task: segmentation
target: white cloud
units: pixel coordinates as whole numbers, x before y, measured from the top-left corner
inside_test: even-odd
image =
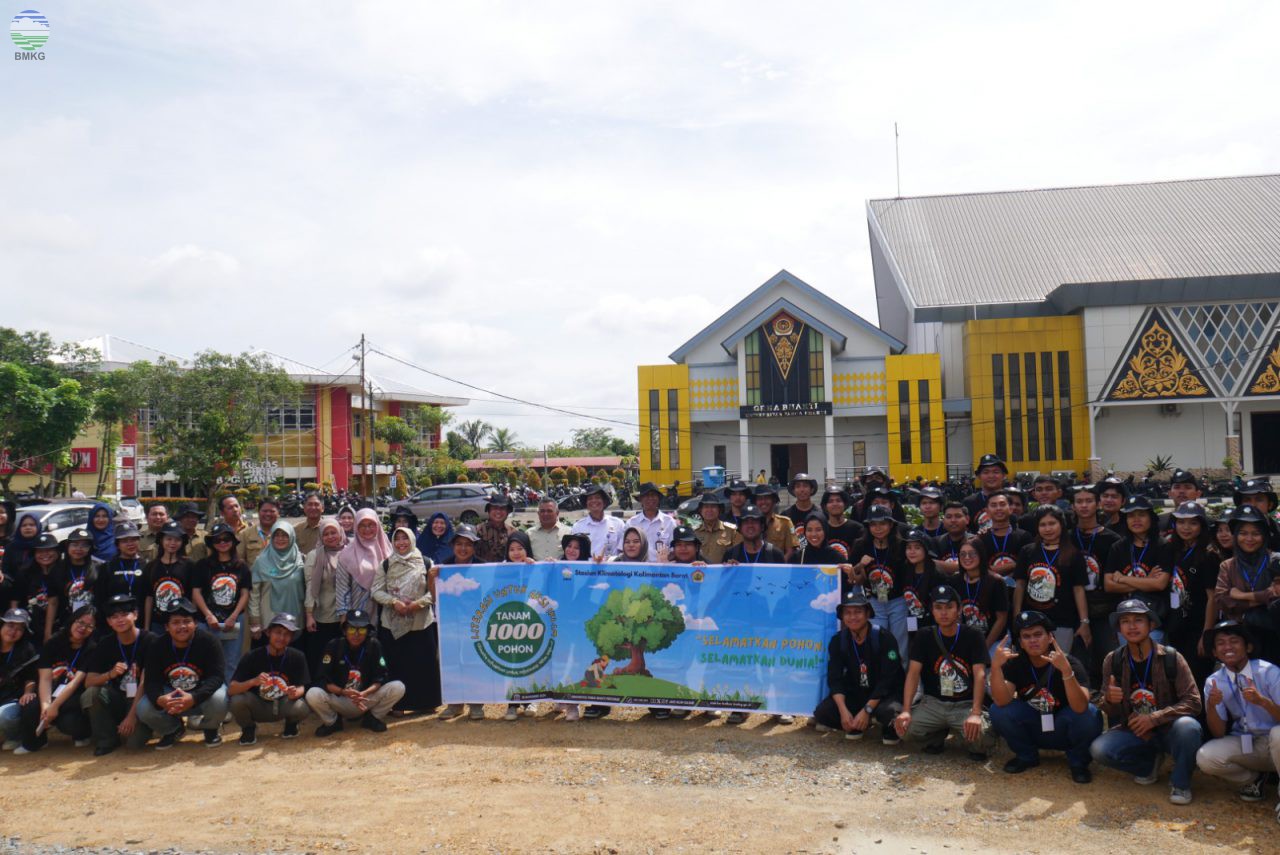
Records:
[[[680,612],[685,622],[686,629],[697,631],[714,631],[718,630],[718,626],[714,619],[710,617],[697,618],[692,616],[684,605],[680,604]]]
[[[837,589],[817,596],[810,602],[810,606],[815,609],[820,611],[834,613],[839,602],[839,590]]]
[[[537,598],[530,596],[526,603],[539,614],[544,614],[550,611],[554,611],[558,610],[558,601],[548,597]]]
[[[480,586],[478,582],[459,573],[456,573],[448,578],[437,581],[436,588],[438,594],[458,596],[467,591],[478,589]]]
[[[683,590],[673,582],[665,585],[661,592],[664,598],[670,603],[676,603],[680,600],[684,599],[685,595]]]
[[[599,582],[588,587],[593,590],[608,590],[610,586],[604,582]]]

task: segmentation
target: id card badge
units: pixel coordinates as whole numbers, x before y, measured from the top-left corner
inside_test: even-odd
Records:
[[[1170,609],[1179,609],[1181,604],[1180,593],[1175,590],[1170,592]]]
[[[888,589],[882,587],[877,593],[877,598],[879,602],[883,603],[887,603],[889,598],[889,593]]]
[[[860,667],[860,687],[865,688],[869,688],[870,686],[868,670],[865,664]]]
[[[954,679],[949,675],[946,675],[940,678],[940,693],[942,697],[947,698],[953,697],[955,693]]]
[[[908,616],[907,621],[907,628],[909,632],[914,632],[918,630],[918,618],[914,616]]]
[[[1053,732],[1055,728],[1054,715],[1046,713],[1040,716],[1042,732]]]
[[[1251,754],[1253,751],[1253,735],[1250,733],[1246,733],[1241,736],[1241,754]]]
[[[124,693],[127,698],[132,698],[136,697],[138,685],[136,678],[132,673],[128,673],[121,678],[121,687]]]

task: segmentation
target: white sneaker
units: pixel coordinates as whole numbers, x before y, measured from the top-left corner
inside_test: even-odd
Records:
[[[519,709],[517,705],[508,705],[507,709],[503,717],[504,721],[517,721],[519,714]]]
[[[575,705],[569,705],[565,710],[565,720],[569,722],[576,722],[580,720],[580,709],[578,705],[574,704]]]
[[[92,740],[88,738],[83,739],[78,739],[74,740],[74,747],[79,748],[83,748],[88,746],[91,744]]]
[[[1,746],[0,744],[0,750],[7,751],[13,751],[21,745],[20,740],[5,740]]]
[[[482,704],[473,704],[469,706],[469,720],[482,720],[485,716],[484,709]]]
[[[524,714],[530,717],[537,717],[539,714],[538,704],[534,703],[530,703],[523,707]]]
[[[821,723],[815,723],[814,728],[816,733],[823,734],[833,732],[835,729],[827,726]]]
[[[784,715],[786,714],[776,716],[777,723],[784,725],[790,725],[795,723],[795,717],[792,715]]]
[[[851,741],[857,741],[862,739],[865,735],[865,731],[851,731],[845,732],[844,739]]]
[[[13,753],[16,755],[23,755],[33,753],[35,752],[30,749],[28,749],[20,744],[17,748],[15,748]]]
[[[1170,790],[1169,800],[1172,804],[1179,805],[1189,805],[1192,801],[1192,794],[1190,789],[1180,789],[1175,787]]]
[[[1155,783],[1159,780],[1160,774],[1164,759],[1164,754],[1159,752],[1154,759],[1151,771],[1147,775],[1134,777],[1134,783],[1141,785],[1150,785]]]

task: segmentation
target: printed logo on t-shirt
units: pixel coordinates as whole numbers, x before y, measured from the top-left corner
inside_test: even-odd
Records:
[[[878,564],[870,564],[868,568],[868,580],[875,595],[879,598],[887,597],[892,588],[894,579],[891,568]]]
[[[1139,563],[1129,565],[1122,571],[1122,575],[1126,575],[1138,578],[1146,578],[1154,571],[1144,563],[1138,562]]]
[[[827,545],[841,557],[846,563],[849,558],[850,550],[847,544],[838,540],[828,541]]]
[[[1099,584],[1101,575],[1101,568],[1095,556],[1091,553],[1085,553],[1084,559],[1087,575],[1087,587],[1091,589],[1097,588]]]
[[[968,665],[963,659],[956,657],[940,656],[935,662],[934,671],[939,679],[940,691],[944,698],[963,694],[968,691],[970,684],[970,670]]]
[[[201,676],[199,669],[192,665],[184,663],[175,663],[166,669],[166,681],[173,689],[185,692],[191,692],[198,684]]]
[[[1041,604],[1046,604],[1054,601],[1058,584],[1058,575],[1055,569],[1047,564],[1038,562],[1030,565],[1028,569],[1027,594],[1034,601]]]
[[[986,510],[979,511],[976,522],[977,522],[976,532],[980,533],[986,533],[992,526],[992,522]]]
[[[908,588],[904,590],[903,598],[907,606],[909,616],[920,618],[924,616],[925,610],[922,602],[914,589]]]
[[[1027,703],[1034,709],[1043,714],[1050,714],[1056,711],[1058,703],[1052,692],[1046,687],[1029,688],[1027,691],[1031,694],[1026,699]]]
[[[353,668],[349,668],[345,688],[359,691],[361,688],[362,675],[360,670]]]
[[[271,701],[282,699],[286,694],[288,685],[284,676],[277,673],[269,673],[267,678],[259,687],[259,694],[264,700]]]
[[[154,596],[156,608],[163,613],[169,611],[170,605],[183,596],[183,589],[179,582],[170,578],[165,578],[158,581],[154,588]]]
[[[1181,597],[1185,597],[1186,591],[1186,586],[1183,577],[1183,572],[1177,572],[1172,575],[1171,590],[1176,593]]]
[[[1016,557],[1006,552],[999,552],[992,555],[989,562],[989,566],[990,570],[1002,576],[1008,576],[1016,567],[1017,562]]]
[[[963,601],[961,612],[962,618],[965,625],[976,629],[985,634],[989,628],[988,620],[979,608],[978,604],[974,601],[970,600]]]
[[[71,611],[74,612],[84,606],[92,603],[92,592],[85,590],[84,580],[83,577],[79,579],[73,579],[68,586],[67,593]]]
[[[1156,709],[1156,698],[1154,692],[1150,689],[1146,688],[1136,683],[1130,694],[1130,701],[1134,711],[1139,714],[1152,714]]]
[[[46,589],[42,589],[28,598],[28,611],[32,612],[45,609],[48,602],[48,595]]]
[[[77,673],[75,669],[69,666],[68,662],[60,662],[54,663],[51,669],[53,683],[55,686],[63,682],[73,680]]]
[[[213,576],[210,586],[214,603],[220,607],[230,607],[234,604],[238,590],[238,583],[237,576],[232,573],[218,573]]]

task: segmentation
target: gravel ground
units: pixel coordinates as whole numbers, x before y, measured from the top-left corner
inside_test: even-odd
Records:
[[[1099,771],[1092,786],[1073,785],[1059,756],[1018,777],[1000,772],[1004,754],[977,765],[955,749],[938,758],[868,740],[856,743],[756,716],[738,728],[706,715],[657,723],[629,710],[595,722],[565,723],[543,705],[543,716],[507,723],[498,720],[502,708],[489,706],[486,722],[411,719],[395,722],[384,736],[351,729],[322,743],[309,735],[285,743],[276,724],[259,728],[259,745],[241,749],[231,733],[222,747],[207,750],[192,736],[170,752],[119,752],[97,761],[60,739],[40,755],[0,758],[6,786],[0,794],[0,855],[67,853],[271,852],[275,853],[384,852],[806,852],[843,853],[1111,852],[1136,840],[1149,850],[1276,852],[1272,791],[1264,804],[1244,804],[1219,783],[1197,777],[1195,803],[1183,808],[1167,804],[1167,782],[1145,789],[1110,771]]]

